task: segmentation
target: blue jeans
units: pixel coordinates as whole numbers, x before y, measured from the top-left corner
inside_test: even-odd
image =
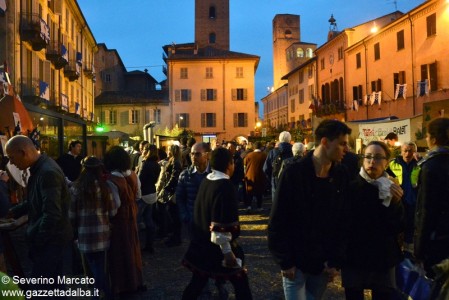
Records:
[[[146,242],[147,245],[151,245],[153,242],[154,237],[155,226],[153,218],[153,205],[155,204],[149,204],[145,203],[141,198],[137,202],[138,211],[137,216],[137,224],[140,225],[138,224],[142,222],[145,224]]]
[[[112,299],[112,294],[109,282],[109,278],[108,274],[109,274],[107,267],[107,251],[101,251],[99,252],[92,252],[84,253],[84,257],[86,260],[89,270],[84,270],[87,275],[90,270],[95,280],[95,287],[104,293],[104,299]],[[100,299],[100,297],[95,297],[92,299]]]
[[[288,300],[321,300],[326,289],[328,281],[328,278],[326,274],[322,273],[318,275],[313,275],[305,273],[296,268],[295,280],[290,280],[282,276],[285,299]]]

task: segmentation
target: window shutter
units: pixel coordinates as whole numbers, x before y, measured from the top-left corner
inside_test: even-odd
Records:
[[[206,127],[206,115],[205,113],[201,113],[201,127]]]
[[[406,76],[405,71],[400,71],[399,74],[399,83],[402,84],[406,83]]]
[[[232,96],[232,100],[237,100],[237,89],[232,89],[231,92]]]
[[[185,120],[185,127],[189,127],[189,114],[184,114]]]
[[[144,123],[148,123],[150,121],[151,111],[149,110],[145,110],[145,118]]]
[[[213,125],[212,123],[213,127],[216,127],[216,113],[214,113],[212,114],[213,120]]]
[[[213,100],[217,100],[217,89],[213,89]]]
[[[437,62],[433,62],[435,63],[429,64],[429,68],[430,86],[430,90],[432,91],[436,91],[438,88],[437,71]]]
[[[206,89],[201,89],[201,101],[205,101],[206,99]]]
[[[248,114],[246,113],[244,113],[244,127],[248,127]]]
[[[179,127],[180,123],[180,114],[176,114],[175,117],[176,125],[177,123]]]
[[[104,113],[103,119],[105,124],[110,124],[110,113],[111,111],[109,110],[105,110],[107,111],[102,112],[102,114]]]
[[[247,89],[243,89],[243,100],[247,100]]]
[[[180,100],[181,96],[181,91],[179,90],[175,90],[175,101],[180,101],[181,99]]]
[[[191,101],[191,90],[190,89],[186,91],[188,91],[188,99],[186,100]]]
[[[101,111],[100,118],[100,123],[104,123],[103,124],[106,122],[105,117],[106,113],[105,111]]]
[[[128,124],[132,124],[132,110],[129,110],[128,113]]]
[[[234,113],[233,115],[234,123],[234,127],[238,127],[238,113]]]

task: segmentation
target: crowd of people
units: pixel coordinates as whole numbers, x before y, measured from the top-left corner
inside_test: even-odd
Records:
[[[28,214],[27,236],[32,264],[31,278],[55,278],[64,275],[65,254],[73,252],[75,257],[80,257],[84,273],[94,278],[102,299],[126,299],[128,294],[145,290],[142,259],[142,251],[154,254],[153,241],[163,238],[166,247],[178,247],[184,238],[190,242],[182,262],[192,273],[192,277],[181,299],[198,299],[211,277],[214,281],[221,300],[229,298],[224,282],[230,281],[234,287],[236,299],[252,299],[243,249],[239,244],[239,204],[248,213],[262,213],[264,194],[273,195],[267,234],[268,247],[280,269],[285,299],[322,299],[328,283],[340,273],[347,300],[363,299],[365,289],[372,290],[372,300],[397,300],[396,267],[405,257],[434,280],[434,288],[428,299],[441,299],[449,284],[449,122],[449,118],[439,118],[429,122],[426,139],[430,150],[423,159],[417,153],[417,145],[410,141],[398,146],[397,135],[390,133],[384,141],[373,141],[364,147],[360,156],[351,153],[349,145],[350,128],[344,123],[334,120],[323,120],[315,130],[315,144],[293,143],[289,131],[281,132],[278,142],[259,142],[238,144],[234,141],[211,144],[184,137],[177,143],[170,144],[166,152],[145,141],[136,143],[129,152],[119,146],[110,147],[102,160],[92,156],[83,157],[81,141],[70,141],[68,152],[55,161],[37,150],[31,139],[25,136],[14,136],[5,144],[8,162],[23,171],[29,170],[23,203],[11,205],[7,183],[11,178],[6,171],[0,171],[0,217],[13,218]],[[0,272],[7,272],[0,239]],[[38,289],[54,289],[55,285],[41,284]]]

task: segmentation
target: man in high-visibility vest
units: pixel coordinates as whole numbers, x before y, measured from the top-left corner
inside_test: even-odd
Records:
[[[401,155],[390,161],[389,166],[390,172],[398,181],[404,191],[403,202],[405,210],[405,220],[406,224],[404,238],[404,253],[411,256],[414,250],[413,248],[414,226],[414,218],[416,205],[418,180],[420,169],[418,166],[414,155],[417,150],[417,145],[413,142],[406,142],[401,147]]]

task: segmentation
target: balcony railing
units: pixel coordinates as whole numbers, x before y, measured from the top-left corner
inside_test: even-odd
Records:
[[[40,82],[41,82],[38,78],[24,77],[26,78],[19,79],[20,85],[20,93],[22,96],[22,100],[28,103],[45,107],[47,107],[50,103],[51,102],[41,97]]]
[[[344,113],[345,111],[344,102],[340,101],[342,102],[335,102],[326,104],[319,106],[316,110],[316,115],[319,116],[326,116],[336,114]]]
[[[49,28],[45,21],[36,14],[26,13],[22,13],[20,23],[20,32],[22,40],[30,43],[34,51],[39,51],[46,47],[50,40],[50,33]]]
[[[64,74],[69,80],[70,81],[74,81],[78,79],[80,75],[80,69],[81,67],[77,64],[76,60],[69,60],[68,64],[64,66]]]
[[[95,77],[95,69],[93,63],[87,63],[83,65],[83,71],[87,78],[92,79]]]
[[[58,41],[57,40],[53,40],[47,45],[46,52],[46,59],[52,62],[56,69],[58,70],[64,67],[68,63],[67,58],[67,51],[65,46]]]

